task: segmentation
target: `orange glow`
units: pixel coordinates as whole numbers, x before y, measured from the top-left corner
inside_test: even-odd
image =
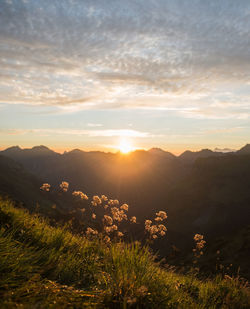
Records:
[[[128,140],[122,139],[118,147],[118,149],[119,149],[121,153],[126,154],[130,153],[133,149],[133,147],[132,147],[130,142]]]

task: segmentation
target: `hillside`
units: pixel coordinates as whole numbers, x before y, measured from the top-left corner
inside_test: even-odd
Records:
[[[41,180],[23,168],[21,164],[7,157],[0,155],[0,193],[10,197],[18,203],[22,202],[25,205],[31,209],[35,209],[37,203],[41,204],[45,207],[51,204],[43,194],[39,188],[41,184]]]
[[[250,296],[248,288],[237,278],[217,276],[214,280],[210,279],[199,279],[193,274],[179,274],[169,269],[163,264],[156,263],[153,256],[148,249],[137,244],[113,243],[107,246],[101,239],[89,240],[83,236],[73,235],[65,227],[50,227],[45,220],[36,215],[31,215],[25,210],[15,208],[9,201],[0,200],[0,221],[1,225],[0,236],[0,304],[2,308],[24,307],[29,308],[72,308],[190,308],[250,308]]]
[[[227,238],[229,243],[232,238],[240,234],[250,223],[250,192],[249,188],[250,178],[250,156],[248,152],[249,146],[247,145],[237,152],[224,154],[207,150],[188,154],[196,156],[196,160],[184,164],[182,159],[160,149],[152,149],[148,151],[136,151],[126,156],[119,154],[96,152],[87,152],[76,150],[62,154],[56,153],[43,146],[35,147],[31,149],[9,148],[1,153],[12,158],[17,161],[8,161],[22,167],[23,173],[11,177],[13,168],[7,171],[6,167],[1,174],[2,182],[0,189],[6,188],[6,183],[9,183],[9,195],[28,205],[34,205],[37,201],[45,210],[45,215],[60,220],[69,220],[72,216],[73,207],[71,199],[65,196],[62,198],[56,194],[42,194],[39,189],[41,183],[48,182],[55,188],[63,180],[70,181],[69,192],[76,190],[81,190],[89,195],[102,194],[127,202],[131,207],[131,214],[136,215],[140,223],[146,218],[150,217],[159,209],[165,210],[168,215],[168,236],[166,240],[156,241],[154,249],[164,256],[171,254],[172,246],[176,246],[185,257],[191,251],[193,243],[192,239],[195,232],[205,235],[209,247],[220,238]],[[239,251],[239,247],[235,245],[235,254],[240,253],[235,263],[231,253],[231,261],[237,267],[241,267],[243,273],[248,274],[249,265]],[[133,232],[138,241],[143,238],[143,229],[140,225]],[[26,182],[27,175],[31,175],[36,181]],[[18,194],[13,194],[18,186],[22,186]],[[56,205],[56,211],[51,208],[52,204]],[[77,211],[75,217],[79,216]]]
[[[142,204],[147,213],[152,208],[152,204],[159,204],[161,208],[164,206],[161,198],[164,192],[171,187],[182,177],[186,170],[178,161],[176,157],[164,151],[136,151],[127,156],[119,154],[96,152],[86,152],[78,150],[74,150],[63,154],[59,154],[49,150],[43,146],[27,149],[21,149],[16,147],[5,150],[1,154],[9,157],[21,164],[27,171],[40,178],[42,182],[48,182],[55,186],[63,180],[68,181],[72,188],[78,189],[91,195],[104,193],[115,198],[122,200],[126,200],[130,205],[134,205],[133,209],[136,215],[140,215]]]

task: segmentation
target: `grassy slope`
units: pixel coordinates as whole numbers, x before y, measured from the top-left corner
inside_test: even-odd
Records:
[[[90,307],[97,308],[102,307],[113,308],[125,307],[145,308],[250,308],[249,290],[237,279],[223,279],[219,277],[213,280],[199,280],[192,275],[180,275],[162,267],[155,263],[152,255],[146,248],[142,248],[137,244],[126,245],[121,243],[112,245],[108,247],[100,241],[90,241],[82,237],[72,234],[65,228],[59,228],[50,227],[45,220],[22,209],[14,208],[10,202],[2,200],[0,206],[0,308],[22,307],[27,308],[83,308]]]

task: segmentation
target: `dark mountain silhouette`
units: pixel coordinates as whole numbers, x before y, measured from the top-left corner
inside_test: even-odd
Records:
[[[52,204],[42,193],[40,189],[41,181],[34,175],[28,172],[23,168],[21,164],[7,157],[0,155],[0,194],[3,196],[8,196],[12,198],[16,202],[25,204],[25,206],[31,210],[35,209],[37,202],[45,208],[45,210]]]
[[[186,244],[187,234],[190,240],[193,233],[198,232],[205,233],[208,237],[236,231],[243,225],[250,223],[249,218],[250,192],[249,188],[250,178],[250,155],[244,155],[250,147],[247,145],[236,153],[218,153],[207,149],[197,152],[188,151],[177,157],[160,149],[154,148],[148,151],[138,150],[128,155],[98,152],[87,152],[76,150],[59,154],[43,146],[35,147],[31,149],[21,149],[17,147],[13,147],[1,152],[4,156],[8,156],[20,163],[25,169],[41,181],[37,186],[38,188],[42,182],[48,182],[56,187],[63,180],[70,182],[70,190],[81,190],[90,196],[97,194],[106,194],[112,198],[116,198],[131,205],[131,214],[135,214],[142,220],[161,208],[169,213],[169,237],[178,242],[181,234],[182,244]]]
[[[166,152],[157,150],[146,151],[142,150],[138,150],[127,156],[120,154],[97,152],[86,152],[79,150],[75,150],[61,154],[39,147],[33,147],[35,148],[22,150],[18,149],[7,149],[1,153],[8,156],[22,164],[28,171],[34,174],[43,181],[51,183],[53,185],[58,185],[63,179],[70,183],[71,188],[79,189],[89,194],[104,193],[123,199],[127,198],[129,203],[136,204],[144,195],[145,204],[145,208],[151,208],[152,203],[161,196],[166,187],[172,186],[177,179],[183,175],[183,168],[175,156]]]
[[[220,156],[225,154],[221,152],[214,152],[211,150],[207,149],[203,149],[203,150],[195,152],[190,151],[188,150],[183,153],[179,156],[179,160],[180,160],[185,163],[191,164],[195,162],[198,158],[204,158],[214,156]]]
[[[220,148],[216,147],[214,150],[214,152],[230,153],[232,153],[236,151],[236,150],[229,148]]]
[[[172,158],[176,158],[176,156],[169,152],[165,151],[160,148],[150,148],[152,149],[148,150],[149,153],[160,156],[165,157],[165,158],[168,157],[174,159]]]
[[[250,144],[248,144],[243,147],[238,151],[236,152],[239,154],[250,154]]]

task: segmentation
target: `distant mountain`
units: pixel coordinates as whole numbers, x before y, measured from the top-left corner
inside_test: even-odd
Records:
[[[58,155],[57,153],[49,149],[48,147],[44,146],[40,145],[42,146],[36,146],[30,149],[22,149],[18,146],[11,147],[6,149],[6,150],[0,152],[3,155],[14,158],[15,159],[19,158],[20,159],[25,159],[34,157],[45,156],[49,156]]]
[[[246,154],[250,154],[250,144],[246,144],[245,146],[240,149],[240,150],[235,153],[243,155]]]
[[[226,156],[202,158],[197,159],[190,172],[180,181],[176,184],[175,188],[168,191],[165,197],[166,205],[171,205],[168,207],[169,219],[169,227],[174,229],[177,223],[181,230],[191,234],[195,231],[205,234],[208,237],[222,235],[228,235],[238,230],[244,226],[250,224],[250,192],[249,188],[250,180],[250,155],[243,156],[235,155],[230,155]]]
[[[217,146],[214,150],[214,152],[230,153],[236,152],[236,150],[235,149],[227,148],[219,148]]]
[[[176,158],[176,156],[169,152],[165,151],[160,148],[150,148],[152,149],[148,150],[148,152],[154,155],[165,157],[165,158],[168,157],[174,159],[172,158]]]
[[[213,151],[209,149],[205,149],[198,151],[195,152],[191,151],[188,150],[182,153],[178,158],[184,163],[192,164],[193,163],[198,159],[200,158],[217,157],[227,155],[237,154],[236,155],[250,154],[250,144],[247,144],[239,150],[238,151],[227,148],[221,149],[217,148]]]
[[[191,164],[195,162],[198,158],[203,158],[215,156],[220,156],[224,154],[225,153],[219,152],[214,152],[211,150],[207,149],[203,149],[203,150],[195,152],[190,151],[188,150],[183,153],[179,156],[179,160],[183,161],[182,162]]]
[[[31,149],[21,149],[17,147],[12,147],[0,153],[11,158],[0,156],[0,191],[8,194],[16,199],[34,207],[36,201],[45,206],[49,215],[52,202],[57,204],[63,215],[72,209],[71,199],[64,195],[59,199],[52,197],[46,199],[38,187],[44,182],[49,182],[55,188],[63,180],[70,182],[69,193],[73,190],[80,190],[90,196],[97,194],[105,194],[112,198],[117,198],[122,202],[127,202],[130,206],[130,214],[137,216],[139,222],[143,222],[145,218],[154,218],[155,212],[161,209],[166,211],[168,215],[167,225],[168,229],[168,237],[164,240],[155,243],[156,248],[163,256],[169,249],[171,244],[175,244],[178,248],[190,250],[193,245],[193,234],[198,233],[204,234],[208,244],[212,244],[216,238],[226,236],[229,240],[243,229],[250,224],[250,156],[249,152],[250,145],[246,145],[235,153],[218,153],[207,149],[197,152],[186,151],[179,158],[160,149],[154,148],[148,151],[138,150],[128,155],[98,152],[87,152],[76,150],[59,154],[43,146],[35,147]],[[138,225],[135,235],[144,237],[143,231]],[[237,243],[237,239],[233,241]]]
[[[182,165],[174,155],[159,149],[153,149],[149,151],[141,150],[134,151],[129,155],[123,155],[119,153],[90,152],[86,152],[79,150],[75,150],[61,154],[56,153],[43,146],[39,146],[31,149],[9,148],[1,153],[12,158],[24,166],[24,168],[44,181],[56,186],[63,180],[70,182],[70,190],[76,189],[81,190],[90,195],[105,193],[111,197],[120,199],[137,206],[133,207],[135,214],[141,211],[141,206],[146,209],[151,209],[153,204],[165,205],[161,198],[162,194],[173,185],[186,172]]]
[[[0,155],[0,194],[2,195],[11,197],[15,202],[21,202],[27,206],[30,210],[35,209],[37,202],[45,208],[52,204],[42,193],[40,189],[42,182],[35,176],[26,171],[22,166],[22,165],[7,157]]]

